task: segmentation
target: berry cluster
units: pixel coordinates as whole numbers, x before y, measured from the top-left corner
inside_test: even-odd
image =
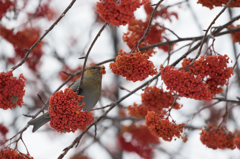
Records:
[[[128,32],[123,34],[123,41],[126,42],[130,49],[135,50],[139,40],[142,38],[148,26],[149,21],[144,22],[141,20],[135,20],[130,23],[129,24],[128,28]],[[158,26],[158,24],[156,24],[151,26],[151,29],[145,39],[143,43],[138,47],[143,47],[148,45],[150,44],[154,44],[162,42],[164,38],[163,39],[163,34],[165,31],[165,29]],[[165,51],[168,51],[168,45],[159,47],[161,49]],[[154,49],[151,49],[147,51],[150,56],[156,52],[152,50]]]
[[[154,18],[156,18],[160,17],[164,19],[168,19],[171,23],[172,21],[171,16],[172,18],[172,16],[176,18],[177,20],[178,18],[178,14],[175,12],[170,12],[168,11],[168,7],[161,5],[159,5],[159,7],[155,13],[154,16]],[[144,5],[144,9],[147,15],[147,19],[149,19],[151,16],[154,9],[151,5],[151,3],[146,4]]]
[[[15,50],[16,56],[13,57],[8,59],[9,62],[14,64],[24,57],[26,53],[26,51],[21,50],[23,49],[28,49],[39,39],[40,35],[40,29],[38,28],[27,28],[24,30],[18,31],[15,35],[13,31],[13,30],[8,29],[3,26],[1,26],[1,29],[0,34],[2,37],[13,45]],[[42,49],[43,41],[40,41],[34,48],[29,55],[26,61],[30,69],[36,71],[37,67],[37,65],[39,62],[43,53]]]
[[[217,56],[213,55],[211,56],[201,56],[198,60],[194,61],[194,64],[192,65],[188,65],[191,63],[191,59],[190,58],[186,59],[183,60],[182,65],[184,67],[189,68],[189,72],[195,75],[197,75],[201,77],[201,79],[206,85],[211,93],[215,95],[220,93],[224,90],[221,88],[217,86],[223,86],[228,84],[227,79],[229,79],[233,73],[233,68],[231,67],[227,67],[228,61],[229,61],[229,57],[226,55],[219,55]]]
[[[158,138],[159,137],[154,136],[145,125],[140,125],[132,124],[129,126],[122,126],[122,131],[118,136],[119,143],[122,149],[129,152],[134,152],[138,154],[140,156],[146,159],[151,159],[152,157],[152,153],[153,149],[152,144],[159,144],[160,142]],[[126,138],[125,137],[124,133],[132,135],[130,140]]]
[[[179,104],[176,102],[174,103],[174,99],[173,94],[172,96],[171,92],[164,92],[164,90],[156,87],[156,86],[152,87],[148,87],[145,89],[143,94],[141,94],[142,99],[142,103],[149,108],[149,110],[155,111],[156,112],[163,109],[164,108],[169,108],[169,107],[173,105],[173,108],[175,107],[178,108],[180,104]]]
[[[12,71],[10,71],[6,73],[2,72],[0,74],[0,96],[0,108],[4,109],[5,110],[9,108],[11,109],[16,107],[16,105],[19,105],[21,108],[23,101],[23,97],[25,93],[24,86],[25,88],[25,82],[26,80],[22,74],[21,73],[18,79],[16,78],[18,77],[13,77]]]
[[[145,118],[146,114],[147,116],[148,108],[144,105],[143,104],[137,105],[135,102],[132,106],[128,106],[127,109],[128,109],[128,113],[130,116],[134,116],[138,119],[141,118]]]
[[[85,152],[81,152],[79,153],[75,153],[68,159],[93,159],[91,158],[84,153]]]
[[[204,145],[205,145],[210,148],[215,149],[219,148],[222,149],[228,148],[230,149],[234,149],[237,147],[234,144],[234,135],[232,135],[232,132],[225,132],[227,131],[223,128],[225,127],[216,127],[212,125],[209,124],[209,128],[207,129],[203,129],[201,133],[200,134],[200,139]]]
[[[97,8],[97,12],[99,13],[103,20],[113,25],[119,26],[120,25],[125,25],[134,20],[135,18],[133,12],[142,5],[148,3],[148,0],[142,0],[142,2],[139,1],[141,0],[100,0],[100,2],[97,2],[96,6]]]
[[[141,81],[145,79],[150,75],[154,75],[158,73],[157,72],[155,68],[154,70],[154,66],[152,62],[148,60],[149,58],[149,56],[143,52],[137,52],[128,54],[120,49],[119,51],[119,55],[116,58],[116,62],[112,63],[110,63],[110,67],[113,73],[114,73],[117,75],[122,75],[120,76],[126,77],[127,80],[130,80],[134,82],[139,81]]]
[[[136,19],[130,23],[129,24],[128,28],[128,32],[123,34],[123,41],[127,43],[127,44],[131,50],[136,50],[136,49],[138,42],[143,36],[148,26],[151,15],[154,9],[151,5],[150,3],[144,5],[144,8],[147,15],[145,22],[141,20],[136,20]],[[149,45],[163,42],[166,37],[165,33],[166,29],[159,26],[159,22],[151,25],[150,30],[144,40],[139,46],[140,47],[144,47]],[[177,14],[174,12],[168,12],[166,8],[155,12],[154,18],[160,17],[164,19],[169,19],[171,22],[171,16],[174,15],[177,19]],[[162,46],[157,47],[165,52],[169,52],[169,45],[166,45]],[[145,51],[150,56],[155,53],[152,48]],[[173,49],[173,45],[172,44],[171,49]]]
[[[33,157],[32,157],[28,154],[23,154],[16,151],[8,147],[2,150],[0,150],[0,159],[33,159]]]
[[[73,69],[70,68],[66,65],[64,65],[61,72],[60,71],[59,75],[62,81],[64,81],[68,79],[69,77],[70,76],[62,72],[63,71],[70,74],[72,73],[76,73],[78,71],[82,69],[82,66],[78,66],[77,68]],[[71,79],[71,82],[73,82],[80,78],[82,74],[80,73],[81,74],[77,75]]]
[[[50,105],[49,108],[49,112],[51,119],[50,123],[51,127],[52,127],[59,132],[74,132],[78,129],[82,130],[86,130],[86,126],[88,123],[88,125],[92,123],[94,119],[94,118],[90,112],[86,111],[82,111],[82,107],[78,104],[80,103],[83,96],[77,95],[77,93],[72,91],[72,89],[68,88],[67,87],[64,91],[60,91],[53,94],[49,100]],[[84,103],[81,104],[84,105]]]
[[[236,147],[240,150],[240,136],[238,135],[236,135],[234,139],[234,143]]]
[[[182,63],[183,68],[174,71],[174,67],[168,66],[164,68],[160,68],[161,72],[161,76],[168,89],[170,89],[170,91],[174,91],[178,92],[180,96],[184,96],[188,98],[192,98],[198,100],[205,100],[209,101],[217,94],[222,92],[224,90],[220,86],[228,85],[227,80],[233,73],[232,67],[226,67],[229,59],[226,55],[222,56],[222,55],[217,56],[213,55],[214,56],[201,56],[199,60],[194,61],[193,65],[190,65],[192,59],[184,59]]]
[[[240,31],[233,33],[231,33],[232,39],[234,42],[238,42],[240,45]],[[239,28],[240,26],[240,25],[237,25],[236,27],[233,25],[231,25],[229,26],[230,30],[232,28]]]
[[[216,0],[212,1],[206,0],[198,0],[197,4],[198,3],[199,3],[206,7],[211,8],[209,9],[213,9],[214,6],[218,7],[222,7],[222,6],[227,4],[229,1],[230,0]],[[238,0],[233,0],[233,2],[228,6],[233,7],[240,7],[240,1]]]
[[[166,141],[170,141],[175,137],[179,138],[180,137],[182,132],[183,132],[182,126],[186,124],[182,123],[184,124],[175,125],[177,124],[171,122],[167,119],[162,119],[162,115],[158,114],[153,111],[148,111],[148,113],[145,118],[146,122],[146,124],[149,130],[155,135],[159,137],[161,137]]]

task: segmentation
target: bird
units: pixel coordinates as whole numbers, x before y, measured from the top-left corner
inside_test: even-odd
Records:
[[[82,85],[80,89],[78,89],[79,85],[80,85],[81,77],[74,82],[69,86],[74,92],[78,92],[78,95],[84,96],[81,101],[82,104],[84,101],[85,105],[81,107],[83,111],[89,111],[95,106],[99,99],[101,94],[102,76],[103,71],[105,71],[105,67],[103,66],[94,65],[92,66],[87,68],[84,72]],[[33,125],[32,133],[36,131],[42,126],[51,120],[51,117],[49,116],[49,112],[47,112],[37,118],[33,119],[28,122],[29,125]]]

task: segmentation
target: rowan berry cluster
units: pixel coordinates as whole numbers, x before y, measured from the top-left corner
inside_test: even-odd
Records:
[[[133,12],[142,5],[148,3],[148,0],[142,0],[142,2],[139,1],[141,0],[130,0],[132,1],[126,0],[100,0],[100,2],[97,2],[96,6],[97,8],[97,12],[99,13],[103,20],[113,25],[119,26],[120,25],[125,25],[134,20],[135,18]]]
[[[238,135],[236,135],[234,139],[234,143],[236,147],[240,150],[240,136]]]
[[[168,7],[166,7],[160,4],[157,10],[154,15],[154,18],[156,18],[160,17],[164,19],[168,19],[171,23],[172,21],[171,16],[172,18],[172,16],[176,18],[177,20],[178,18],[178,14],[175,12],[170,12],[168,11]],[[154,9],[151,5],[151,3],[146,4],[144,5],[144,9],[147,15],[147,19],[149,19],[151,16],[154,10]]]
[[[129,126],[122,126],[122,130],[120,134],[118,136],[119,143],[122,149],[129,152],[134,152],[138,154],[140,156],[146,159],[151,159],[152,157],[152,153],[153,149],[152,145],[154,144],[158,144],[160,143],[159,138],[153,135],[145,125],[140,125],[132,124]],[[124,135],[126,133],[131,135],[131,139],[130,140],[125,138]]]
[[[231,67],[227,67],[227,65],[229,62],[229,57],[226,55],[219,55],[217,56],[213,55],[211,56],[202,56],[197,60],[194,61],[193,65],[188,65],[191,63],[191,59],[190,58],[186,59],[183,60],[182,65],[183,67],[187,67],[189,68],[189,72],[195,75],[196,75],[200,76],[202,81],[204,81],[204,82],[213,95],[221,93],[224,90],[218,86],[223,86],[228,84],[227,79],[229,79],[233,73],[233,68]]]
[[[141,20],[135,20],[130,23],[129,24],[128,28],[128,32],[123,34],[123,41],[126,42],[130,49],[135,50],[137,46],[138,42],[143,36],[148,26],[149,21],[144,22]],[[151,26],[151,29],[145,39],[144,42],[139,45],[139,47],[143,47],[148,45],[150,44],[154,44],[162,42],[164,38],[163,39],[163,34],[165,31],[165,29],[158,26],[158,24],[156,24]],[[155,53],[157,53],[151,49],[149,50],[147,50],[147,52],[150,56]],[[168,48],[166,48],[167,45],[163,47],[162,46],[160,47],[159,48],[165,51],[168,51]]]
[[[8,58],[8,60],[9,62],[14,64],[19,61],[19,57],[21,59],[25,57],[26,51],[21,50],[23,49],[27,49],[31,47],[39,38],[40,33],[40,29],[36,28],[27,28],[24,30],[19,31],[15,34],[14,34],[13,30],[7,29],[6,27],[2,26],[1,25],[1,29],[0,34],[2,37],[13,45],[15,50],[16,56],[12,58]],[[43,43],[41,40],[34,48],[29,55],[26,61],[30,69],[36,71],[37,67],[37,65],[39,62],[43,54],[42,47]]]
[[[223,149],[227,148],[231,149],[235,149],[237,147],[234,144],[234,136],[231,131],[227,132],[228,131],[224,130],[224,127],[216,127],[210,124],[209,123],[209,128],[205,129],[204,128],[200,134],[200,139],[204,145],[205,145],[210,148],[215,149],[220,148],[218,149]]]
[[[162,89],[155,87],[157,86],[152,86],[154,87],[148,87],[145,89],[143,94],[141,94],[142,99],[142,103],[149,108],[149,110],[155,111],[156,112],[165,108],[169,108],[169,107],[173,106],[173,108],[175,107],[179,107],[180,103],[179,105],[176,101],[174,104],[174,98],[171,92],[166,92],[161,88]]]
[[[0,150],[0,159],[33,159],[33,157],[32,157],[28,154],[23,154],[16,151],[8,147],[2,150]]]
[[[16,107],[16,105],[20,105],[18,106],[22,107],[23,99],[24,93],[25,95],[25,91],[24,89],[26,80],[22,74],[19,75],[19,78],[15,77],[13,77],[13,75],[12,71],[10,71],[6,73],[2,72],[0,74],[0,96],[0,108],[4,109],[5,110],[9,108],[11,109]]]
[[[148,109],[145,105],[141,104],[137,105],[139,104],[134,103],[132,106],[128,106],[127,109],[128,109],[128,113],[130,116],[134,116],[138,119],[141,118],[145,118],[146,114],[147,116]]]
[[[144,5],[144,8],[147,15],[145,22],[141,20],[136,20],[136,19],[130,23],[129,24],[128,28],[128,32],[123,34],[123,41],[127,43],[127,44],[131,50],[136,50],[137,48],[138,41],[142,38],[148,26],[149,21],[151,16],[154,9],[151,5],[150,3]],[[151,25],[150,30],[144,40],[144,42],[140,43],[139,47],[144,47],[149,45],[158,43],[163,42],[164,39],[166,39],[165,28],[158,26],[161,24],[157,23],[156,23]],[[164,19],[168,19],[171,23],[171,18],[170,18],[173,14],[177,19],[177,13],[173,12],[169,12],[168,13],[167,8],[163,9],[161,8],[165,8],[163,6],[159,7],[162,9],[158,10],[154,13],[154,18],[160,17]],[[169,50],[169,45],[165,45],[163,46],[159,46],[158,48],[166,52],[170,51]],[[149,49],[145,52],[150,56],[155,53],[157,52],[152,50],[154,49]],[[172,44],[171,49],[174,48]]]
[[[175,102],[174,104],[174,98],[171,92],[164,92],[163,89],[160,89],[155,86],[151,87],[147,87],[144,92],[145,93],[141,94],[143,104],[137,105],[135,102],[132,106],[128,106],[128,113],[130,116],[134,116],[139,119],[140,118],[145,118],[146,114],[147,116],[148,111],[154,111],[154,112],[162,115],[162,117],[163,119],[165,115],[168,115],[168,113],[166,109],[168,109],[171,107],[175,109],[179,109],[183,106]]]
[[[161,77],[164,82],[169,90],[175,92],[179,93],[180,96],[183,96],[189,98],[193,98],[197,100],[207,100],[207,101],[211,100],[213,96],[210,92],[207,87],[201,80],[200,76],[195,77],[194,75],[184,71],[183,69],[181,70],[174,70],[174,67],[170,66],[166,66],[165,68],[161,68]]]
[[[222,55],[217,56],[213,55],[214,56],[201,56],[199,60],[194,61],[193,65],[188,65],[191,63],[191,59],[184,59],[182,63],[183,68],[174,71],[174,67],[168,66],[160,68],[161,72],[161,76],[168,89],[172,91],[178,92],[180,96],[184,96],[188,98],[192,98],[198,100],[204,100],[208,101],[212,99],[215,95],[222,92],[224,90],[220,86],[228,85],[227,80],[233,73],[232,67],[226,67],[229,59],[226,55],[222,56]]]
[[[46,17],[49,21],[54,19],[56,16],[56,12],[52,9],[54,8],[50,8],[49,4],[42,4],[44,5],[40,5],[38,8],[37,12],[33,13],[35,14],[29,13],[28,12],[28,17],[30,18],[32,17],[37,18],[41,18]]]
[[[238,42],[240,45],[240,31],[233,33],[231,33],[232,40],[235,42]],[[240,25],[238,25],[235,27],[234,25],[230,25],[229,27],[230,29],[233,28],[239,28],[240,26]]]
[[[62,81],[64,81],[68,79],[69,77],[70,76],[62,72],[63,71],[70,74],[72,73],[76,73],[78,71],[82,69],[82,66],[78,66],[77,68],[73,69],[70,68],[66,65],[64,65],[61,72],[60,71],[59,75]],[[73,82],[80,78],[82,74],[80,73],[81,74],[77,75],[71,79],[71,82]]]
[[[186,124],[183,123],[178,125],[173,122],[171,122],[167,119],[166,118],[162,119],[162,115],[160,114],[158,114],[153,111],[148,111],[148,113],[145,118],[146,122],[146,125],[151,132],[155,135],[162,138],[166,141],[171,141],[175,136],[175,139],[180,137],[182,132],[183,132],[182,126]]]
[[[78,104],[80,103],[83,96],[77,95],[77,93],[73,92],[71,88],[67,88],[63,91],[65,92],[61,91],[55,93],[50,97],[49,101],[50,105],[49,108],[49,112],[51,119],[50,123],[51,127],[52,127],[59,132],[74,132],[78,129],[82,130],[86,130],[86,126],[88,123],[88,125],[92,123],[94,119],[94,118],[90,112],[86,111],[82,111],[82,107]],[[81,104],[84,105],[84,103]]]
[[[222,7],[222,6],[227,4],[229,1],[230,0],[216,0],[212,1],[206,0],[198,0],[197,4],[198,3],[199,3],[206,7],[211,8],[209,9],[213,9],[214,5],[216,7]],[[228,6],[233,7],[240,7],[240,1],[238,0],[233,0],[233,2]]]
[[[145,79],[150,75],[154,75],[157,74],[157,70],[154,67],[153,63],[149,60],[149,56],[143,52],[137,52],[128,54],[120,49],[119,51],[119,55],[116,58],[116,62],[112,63],[110,63],[110,68],[114,74],[124,76],[122,77],[126,77],[127,80],[130,80],[134,82],[139,81],[141,81]]]

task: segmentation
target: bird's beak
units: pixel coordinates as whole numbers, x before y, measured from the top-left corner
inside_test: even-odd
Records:
[[[101,73],[104,74],[106,73],[105,68],[105,66],[103,65],[100,70]]]

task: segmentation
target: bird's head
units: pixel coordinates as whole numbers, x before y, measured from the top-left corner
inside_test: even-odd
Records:
[[[97,78],[99,77],[100,79],[102,76],[102,74],[105,74],[105,67],[103,66],[94,65],[92,66],[87,68],[84,72],[84,78],[86,76],[88,78],[94,77]]]

